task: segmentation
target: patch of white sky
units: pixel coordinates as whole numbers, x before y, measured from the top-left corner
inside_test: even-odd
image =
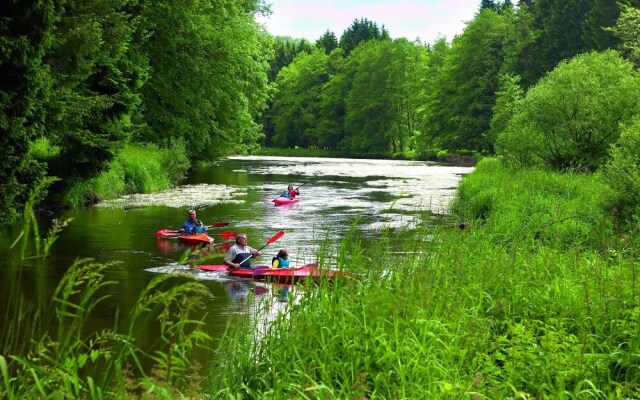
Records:
[[[268,32],[275,36],[289,36],[295,39],[304,38],[313,43],[328,30],[333,32],[339,40],[343,32],[357,19],[365,18],[375,23],[379,27],[384,26],[393,39],[403,37],[411,41],[419,38],[421,42],[432,43],[440,37],[445,37],[449,41],[462,32],[467,22],[472,20],[479,8],[480,0],[318,0],[265,0],[265,3],[270,5],[272,13],[268,16],[259,18],[258,21],[263,24]]]

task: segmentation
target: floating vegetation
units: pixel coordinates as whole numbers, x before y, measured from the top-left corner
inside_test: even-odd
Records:
[[[117,199],[103,201],[96,206],[101,207],[126,208],[134,208],[150,206],[162,206],[178,208],[183,207],[197,207],[208,206],[225,203],[238,204],[245,203],[241,199],[246,196],[247,192],[245,188],[241,188],[217,184],[199,184],[195,185],[186,185],[160,192],[155,193],[126,195]]]

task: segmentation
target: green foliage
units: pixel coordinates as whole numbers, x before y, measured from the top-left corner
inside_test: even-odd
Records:
[[[568,62],[563,63],[527,93],[520,109],[509,122],[507,129],[498,139],[496,150],[512,165],[540,165],[556,169],[576,168],[593,171],[606,162],[609,146],[616,141],[620,133],[620,123],[625,123],[638,113],[638,99],[640,95],[640,78],[633,70],[633,65],[623,60],[614,50],[601,53],[589,53],[581,55]]]
[[[497,14],[489,9],[484,9],[467,26],[463,33],[455,39],[442,71],[442,76],[435,94],[434,108],[429,119],[437,128],[433,135],[440,146],[450,148],[470,148],[480,150],[488,148],[483,136],[489,129],[492,112],[498,88],[498,76],[505,58],[504,45],[507,35],[510,12],[506,15]]]
[[[29,150],[29,154],[35,159],[41,161],[45,161],[59,155],[61,147],[56,145],[52,145],[49,139],[45,137],[41,137],[30,143]]]
[[[58,3],[50,0],[38,2],[11,2],[3,4],[0,22],[0,146],[2,153],[0,160],[0,225],[16,220],[20,210],[27,201],[30,188],[38,183],[43,177],[45,173],[43,165],[33,159],[29,152],[30,142],[44,133],[44,106],[52,84],[50,72],[42,62],[43,57],[51,45],[51,39],[54,29],[54,19]]]
[[[587,16],[584,26],[584,31],[582,35],[583,40],[592,50],[601,51],[609,49],[613,49],[617,47],[619,43],[619,38],[614,34],[610,28],[615,25],[620,15],[620,0],[592,0],[590,9]]]
[[[640,222],[640,156],[640,120],[636,119],[624,128],[618,141],[612,146],[611,153],[611,158],[605,166],[603,171],[605,179],[612,188],[614,192],[614,205],[622,218],[630,221],[635,218],[636,223]]]
[[[306,40],[294,40],[289,37],[278,37],[280,36],[273,38],[272,44],[274,55],[269,61],[269,68],[267,75],[270,82],[274,82],[277,76],[282,69],[290,64],[295,59],[298,54],[303,53],[309,54],[314,50]]]
[[[384,27],[379,28],[376,23],[365,18],[361,18],[360,20],[354,20],[350,26],[344,31],[340,38],[340,48],[344,51],[346,55],[349,55],[360,43],[372,40],[390,40],[389,34]]]
[[[138,193],[149,193],[167,189],[181,180],[190,164],[187,158],[183,143],[178,141],[172,148],[159,148],[153,144],[143,145],[127,144],[114,160],[108,164],[108,168],[95,178],[90,180],[77,180],[71,185],[64,198],[64,203],[76,206],[91,204],[104,199],[113,199],[125,194]]]
[[[620,48],[626,58],[633,63],[637,68],[640,67],[640,8],[624,7],[616,24],[612,29],[615,34],[620,40]]]
[[[533,85],[549,71],[553,70],[562,60],[571,58],[585,51],[589,50],[582,38],[585,22],[593,0],[537,0],[530,3],[525,12],[531,14],[531,24],[525,23],[530,21],[526,17],[519,22],[525,22],[520,29],[524,34],[525,40],[521,42],[515,47],[515,51],[511,58],[516,61],[517,69],[507,71],[522,76],[523,86],[528,87]],[[530,31],[527,35],[526,30]]]
[[[324,50],[327,55],[329,54],[338,47],[338,39],[332,31],[328,30],[315,42],[316,48],[320,48],[324,49]]]
[[[153,73],[142,90],[144,106],[141,119],[150,126],[135,139],[165,146],[175,140],[183,140],[190,157],[213,158],[236,152],[242,152],[255,146],[260,136],[259,127],[255,121],[264,107],[268,89],[267,80],[269,40],[253,17],[261,11],[259,2],[217,1],[208,0],[179,2],[165,1],[144,3],[142,14],[150,37],[142,49],[149,59]]]
[[[319,117],[319,100],[322,87],[329,79],[327,67],[328,57],[323,50],[316,50],[310,54],[302,53],[288,66],[281,71],[276,80],[277,93],[274,97],[273,110],[276,116],[275,121],[275,134],[272,139],[274,145],[282,147],[292,147],[296,145],[303,147],[314,147],[318,145],[319,137],[317,130]]]
[[[51,98],[47,105],[48,140],[61,148],[58,156],[48,161],[49,173],[68,181],[75,179],[89,179],[97,176],[116,155],[128,139],[134,128],[131,120],[141,101],[139,90],[146,80],[149,68],[145,57],[140,57],[136,41],[140,33],[140,16],[130,12],[137,7],[137,0],[90,0],[81,2],[64,2],[60,13],[57,17],[54,44],[44,60],[50,69],[55,83]]]
[[[499,89],[496,94],[496,102],[493,108],[493,115],[491,119],[489,132],[487,134],[487,141],[491,149],[492,149],[499,134],[505,130],[510,120],[517,112],[521,106],[524,95],[522,88],[519,85],[520,78],[512,75],[502,75],[500,78],[500,84]]]
[[[346,100],[346,110],[344,128],[347,135],[340,146],[352,154],[361,155],[365,154],[386,155],[391,152],[391,142],[388,136],[392,126],[392,107],[390,99],[391,89],[391,78],[390,61],[395,58],[392,56],[394,44],[389,41],[371,41],[362,44],[350,54],[346,68],[352,70],[349,74],[353,76],[351,87]]]
[[[456,199],[452,205],[453,212],[462,221],[490,221],[492,229],[499,231],[505,242],[540,240],[570,246],[578,245],[597,248],[604,232],[613,227],[610,216],[604,221],[594,216],[607,215],[610,209],[606,201],[611,191],[601,177],[584,174],[569,174],[553,173],[534,170],[513,170],[502,167],[500,162],[496,159],[485,158],[476,165],[475,173],[465,178],[459,185]]]

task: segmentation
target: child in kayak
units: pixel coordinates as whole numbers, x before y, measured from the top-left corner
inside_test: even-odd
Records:
[[[196,219],[196,210],[189,210],[189,219],[185,220],[180,229],[179,228],[179,232],[185,235],[191,235],[197,233],[206,233],[206,228],[200,220]],[[200,224],[198,228],[198,223]]]
[[[204,233],[206,232],[206,229],[201,220],[197,219],[196,220],[194,230],[194,232],[195,234]]]
[[[283,268],[289,268],[289,263],[288,254],[287,250],[283,249],[282,248],[274,258],[273,256],[272,263],[272,269]]]
[[[294,189],[292,185],[288,185],[287,190],[280,195],[280,197],[284,197],[289,199],[293,199],[298,195],[300,194],[298,189]]]

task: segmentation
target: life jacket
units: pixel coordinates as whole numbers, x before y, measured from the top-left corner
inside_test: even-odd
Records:
[[[272,260],[272,269],[281,268],[288,268],[289,266],[289,261],[287,258],[286,260],[279,257],[273,257]]]
[[[205,231],[205,227],[202,225],[198,226],[195,226],[194,229],[194,233],[196,234],[200,233],[204,233]]]

